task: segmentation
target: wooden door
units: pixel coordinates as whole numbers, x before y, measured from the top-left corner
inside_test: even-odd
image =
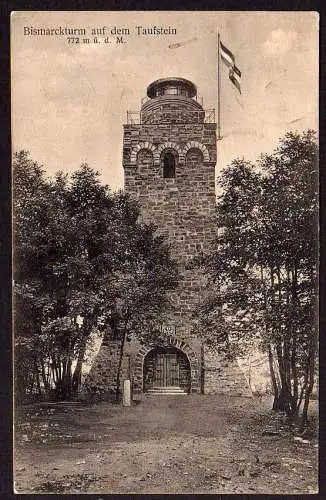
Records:
[[[179,378],[179,365],[177,361],[177,357],[176,353],[159,353],[156,355],[155,362],[154,374],[153,387],[179,387],[180,383]]]

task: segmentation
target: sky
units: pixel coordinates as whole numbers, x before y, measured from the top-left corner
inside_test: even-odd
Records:
[[[123,188],[122,143],[127,110],[139,111],[141,98],[145,96],[147,86],[155,79],[174,76],[186,78],[195,83],[206,109],[217,108],[217,34],[219,31],[223,44],[234,53],[237,67],[242,71],[241,95],[228,78],[228,69],[221,63],[221,128],[222,140],[218,142],[216,175],[234,159],[239,157],[254,161],[262,153],[268,153],[277,147],[278,139],[288,130],[300,131],[318,127],[318,14],[314,12],[167,12],[142,12],[138,11],[102,12],[19,11],[13,13],[11,21],[12,131],[13,150],[27,149],[34,160],[42,164],[50,177],[57,171],[72,172],[85,162],[100,172],[103,181],[113,189]],[[25,34],[28,28],[59,28],[85,28],[88,35],[80,37],[80,44],[68,43],[67,36],[37,36]],[[156,35],[138,36],[136,26],[150,28],[154,26],[176,28],[176,35]],[[116,35],[109,33],[113,27],[129,29],[130,34],[123,36],[125,43],[116,43]],[[106,27],[105,36],[97,35],[100,43],[94,44],[91,29],[100,29]],[[89,38],[91,43],[83,43],[83,38]],[[111,43],[103,43],[106,36]]]

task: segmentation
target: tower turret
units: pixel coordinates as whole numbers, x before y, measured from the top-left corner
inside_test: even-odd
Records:
[[[183,78],[162,78],[151,83],[147,88],[147,99],[144,98],[141,109],[141,122],[153,124],[156,123],[169,123],[204,122],[205,114],[197,94],[197,87],[191,82]]]

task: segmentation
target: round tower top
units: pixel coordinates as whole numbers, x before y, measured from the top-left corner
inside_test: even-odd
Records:
[[[186,79],[177,77],[169,77],[167,78],[163,78],[156,80],[150,84],[147,88],[147,95],[149,98],[153,98],[165,95],[182,95],[191,98],[197,95],[197,89],[195,85],[190,81]]]

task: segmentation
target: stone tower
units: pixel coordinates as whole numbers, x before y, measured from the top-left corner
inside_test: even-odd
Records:
[[[127,344],[124,364],[125,378],[131,377],[134,396],[147,392],[165,393],[169,392],[195,392],[199,393],[230,392],[242,393],[244,382],[235,365],[217,356],[204,346],[195,327],[193,313],[204,292],[205,277],[200,270],[191,268],[188,263],[201,252],[207,250],[215,235],[216,226],[214,222],[215,204],[216,125],[213,110],[204,110],[193,83],[183,78],[165,78],[154,81],[147,87],[147,97],[142,100],[140,113],[128,113],[123,138],[123,162],[126,192],[140,203],[142,220],[154,223],[171,244],[172,257],[177,261],[181,278],[177,289],[172,294],[173,310],[166,315],[165,322],[161,325],[162,337],[156,344],[142,345],[135,339]],[[89,381],[113,389],[116,377],[115,373],[118,344],[112,340],[105,339],[90,374]]]
[[[178,319],[178,331],[189,335],[189,324],[185,319],[193,309],[201,290],[200,276],[193,270],[186,270],[187,262],[208,246],[214,234],[215,192],[216,136],[216,126],[212,112],[209,116],[210,122],[197,98],[196,86],[183,78],[167,78],[153,82],[147,89],[148,98],[142,105],[140,116],[140,124],[128,124],[124,126],[123,158],[125,177],[125,189],[134,199],[139,200],[143,221],[154,222],[171,244],[172,256],[177,260],[182,278],[179,288],[175,294],[175,299]]]

